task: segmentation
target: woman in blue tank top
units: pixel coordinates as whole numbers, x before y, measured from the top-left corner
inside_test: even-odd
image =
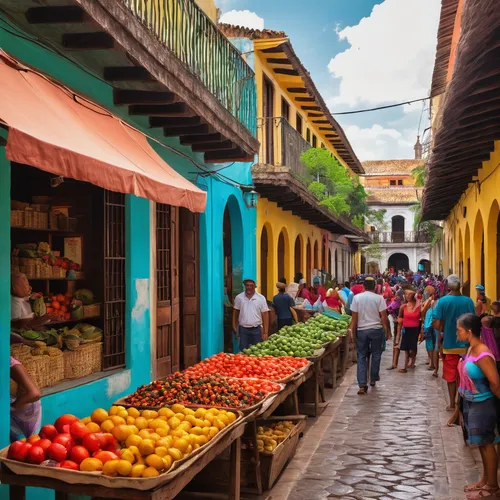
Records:
[[[477,483],[465,486],[468,499],[473,499],[494,496],[500,493],[497,478],[497,456],[494,444],[496,440],[495,432],[496,424],[496,411],[495,396],[500,398],[500,380],[496,365],[495,358],[486,345],[481,342],[481,319],[474,314],[469,313],[459,317],[457,321],[457,336],[459,341],[467,342],[470,346],[465,357],[459,364],[459,392],[464,402],[463,417],[468,436],[468,446],[478,446],[480,451],[483,463],[483,476]]]

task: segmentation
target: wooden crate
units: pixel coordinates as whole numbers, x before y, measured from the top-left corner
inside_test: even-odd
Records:
[[[101,306],[98,302],[94,304],[86,305],[83,306],[83,317],[86,318],[95,317],[100,316],[100,312]]]

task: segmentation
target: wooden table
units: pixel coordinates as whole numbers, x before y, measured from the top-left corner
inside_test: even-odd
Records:
[[[327,348],[322,353],[314,358],[308,358],[313,363],[311,369],[306,375],[306,380],[301,391],[299,393],[299,407],[300,413],[310,416],[315,417],[325,409],[328,405],[324,397],[324,385],[323,360],[327,354]]]
[[[198,457],[193,457],[193,463],[185,462],[190,465],[169,482],[153,490],[143,491],[133,489],[111,488],[93,484],[71,484],[47,477],[14,474],[3,463],[0,469],[0,483],[10,485],[10,500],[26,500],[26,487],[38,487],[55,490],[55,500],[68,500],[70,494],[91,496],[94,500],[106,498],[120,500],[170,500],[180,493],[189,482],[206,466],[215,459],[230,446],[230,474],[231,480],[228,491],[228,500],[240,500],[241,438],[244,432],[247,421],[245,418],[214,445],[204,454]]]
[[[341,363],[341,348],[343,339],[339,337],[335,342],[331,342],[327,347],[325,355],[323,359],[323,368],[329,368],[329,371],[324,370],[325,376],[325,383],[326,387],[333,388],[337,388],[337,375],[339,364],[339,360]]]
[[[341,361],[341,370],[342,376],[344,376],[347,370],[347,366],[349,358],[350,340],[349,341],[350,335],[345,335],[342,339],[341,354],[342,352]]]

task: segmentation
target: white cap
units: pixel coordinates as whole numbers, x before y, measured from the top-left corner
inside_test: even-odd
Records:
[[[299,282],[299,284],[306,284],[306,280],[304,279],[300,279]]]

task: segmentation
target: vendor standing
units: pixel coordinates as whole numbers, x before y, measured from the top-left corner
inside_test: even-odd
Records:
[[[326,290],[321,284],[321,280],[317,275],[313,280],[313,286],[311,290],[310,289],[311,304],[315,304],[318,299],[320,299],[322,303],[326,298],[327,291]]]
[[[31,307],[29,300],[32,289],[26,276],[21,273],[13,272],[11,275],[11,325],[15,328],[25,329],[38,328],[49,322],[50,318],[46,315],[36,319]]]
[[[245,279],[243,282],[245,291],[236,296],[233,311],[233,329],[239,338],[240,344],[240,350],[268,339],[269,311],[265,297],[256,291],[256,282],[252,279]]]

